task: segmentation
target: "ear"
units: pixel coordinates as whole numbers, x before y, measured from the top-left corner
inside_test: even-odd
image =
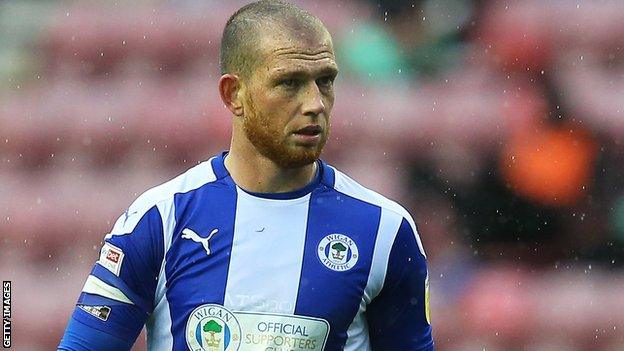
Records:
[[[226,74],[220,77],[219,84],[219,88],[220,96],[223,102],[228,109],[236,116],[242,116],[244,111],[242,97],[242,84],[241,80],[238,76],[231,74]]]

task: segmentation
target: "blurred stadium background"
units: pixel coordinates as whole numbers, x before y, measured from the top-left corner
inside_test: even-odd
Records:
[[[624,342],[624,1],[540,0],[513,1],[441,0],[403,1],[309,0],[298,2],[324,20],[334,35],[341,69],[333,118],[333,133],[324,158],[368,186],[406,204],[416,218],[428,254],[432,289],[432,318],[438,350],[622,351]],[[96,258],[104,234],[137,195],[228,147],[230,117],[217,96],[218,46],[223,24],[242,1],[30,1],[0,1],[0,278],[13,281],[13,341],[15,350],[51,350],[57,345],[81,287]],[[135,350],[146,349],[142,336]]]

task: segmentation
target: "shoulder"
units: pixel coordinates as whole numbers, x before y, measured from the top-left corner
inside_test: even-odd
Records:
[[[397,202],[392,200],[377,192],[365,187],[344,173],[332,166],[327,165],[334,174],[332,187],[336,191],[374,206],[382,208],[382,216],[391,217],[390,221],[396,223],[397,229],[403,221],[407,222],[416,239],[421,252],[425,257],[425,254],[417,229],[415,222],[408,210]],[[393,229],[394,235],[390,235],[390,241],[393,241],[395,233]]]
[[[174,178],[164,183],[154,187],[148,190],[142,194],[131,204],[130,209],[141,211],[145,211],[161,202],[171,200],[175,194],[188,192],[197,189],[202,186],[209,183],[214,182],[217,178],[211,164],[212,158],[199,164],[191,168]]]
[[[327,165],[330,167],[334,174],[333,188],[338,192],[359,200],[392,212],[402,217],[413,221],[408,211],[403,206],[379,193],[368,188],[362,185],[344,173],[332,166]]]
[[[153,208],[156,206],[161,213],[167,209],[171,209],[174,197],[177,194],[190,192],[199,188],[209,183],[215,182],[217,178],[212,166],[213,157],[211,159],[200,163],[174,178],[164,183],[149,189],[142,194],[130,205],[126,211],[117,221],[112,229],[111,234],[121,234],[131,232],[139,221]]]

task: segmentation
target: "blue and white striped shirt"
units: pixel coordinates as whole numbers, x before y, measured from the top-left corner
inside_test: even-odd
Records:
[[[408,212],[398,204],[362,186],[320,160],[316,179],[303,189],[289,193],[261,194],[247,192],[236,185],[224,165],[224,153],[198,165],[172,180],[149,190],[139,197],[117,221],[105,240],[99,259],[87,280],[59,350],[74,350],[73,345],[91,343],[87,349],[110,349],[113,344],[131,346],[144,324],[148,329],[148,350],[240,351],[257,350],[276,351],[305,350],[392,351],[434,350],[428,311],[426,257],[414,223]],[[109,345],[96,345],[106,339]]]

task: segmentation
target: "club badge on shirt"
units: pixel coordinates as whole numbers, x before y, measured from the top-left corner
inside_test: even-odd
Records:
[[[317,252],[319,260],[328,268],[335,271],[347,271],[354,267],[358,260],[359,256],[358,248],[355,242],[349,237],[343,234],[336,234],[338,233],[325,236],[319,243]]]

